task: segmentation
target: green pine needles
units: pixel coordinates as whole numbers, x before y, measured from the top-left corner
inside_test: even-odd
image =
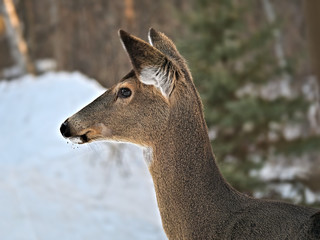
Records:
[[[264,165],[265,160],[280,155],[288,157],[300,155],[317,149],[320,143],[319,137],[301,134],[291,139],[285,136],[284,129],[287,125],[300,126],[306,123],[306,114],[309,104],[298,91],[292,91],[290,81],[283,79],[292,74],[292,66],[279,66],[278,60],[274,52],[274,30],[280,26],[280,22],[273,24],[267,24],[263,16],[253,16],[258,3],[254,1],[216,0],[194,0],[191,7],[182,17],[189,29],[186,37],[181,43],[179,47],[188,60],[194,79],[204,103],[206,120],[208,125],[214,151],[224,175],[231,184],[240,190],[252,194],[255,190],[263,191],[265,184],[252,173],[258,170]],[[289,94],[282,94],[281,86],[288,89]]]

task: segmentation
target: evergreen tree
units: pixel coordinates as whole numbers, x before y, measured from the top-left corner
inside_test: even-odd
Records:
[[[298,136],[293,139],[287,139],[282,132],[285,125],[292,124],[304,124],[308,103],[302,98],[301,94],[292,94],[288,97],[280,95],[272,97],[258,93],[271,81],[280,82],[284,72],[290,73],[291,69],[280,67],[272,50],[273,32],[275,25],[267,24],[255,27],[255,31],[250,31],[248,27],[248,16],[254,12],[254,1],[216,0],[192,0],[190,9],[183,17],[183,21],[188,25],[189,29],[187,36],[179,46],[183,54],[189,62],[195,83],[199,90],[204,103],[206,120],[212,137],[212,145],[222,171],[227,180],[238,189],[250,194],[257,189],[263,189],[264,183],[249,173],[262,166],[267,157],[279,155],[291,156],[314,150],[319,146],[319,137]]]

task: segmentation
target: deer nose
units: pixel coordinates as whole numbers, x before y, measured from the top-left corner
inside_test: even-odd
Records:
[[[66,138],[71,137],[70,128],[68,124],[68,119],[63,123],[62,124],[60,128],[60,131],[63,136],[64,137]]]

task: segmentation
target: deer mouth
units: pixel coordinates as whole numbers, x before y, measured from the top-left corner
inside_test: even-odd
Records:
[[[82,144],[90,142],[92,139],[91,140],[88,136],[88,134],[90,131],[86,133],[78,136],[71,137],[69,138],[71,142],[75,143],[76,144]]]
[[[89,142],[90,139],[88,138],[87,134],[87,133],[80,136],[80,141],[81,139],[82,143],[86,143]]]

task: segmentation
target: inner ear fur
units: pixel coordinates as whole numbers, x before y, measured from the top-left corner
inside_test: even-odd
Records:
[[[119,30],[119,35],[124,48],[128,55],[133,66],[134,70],[142,83],[149,85],[153,85],[158,88],[165,97],[169,97],[173,89],[176,78],[178,71],[178,69],[172,61],[163,53],[157,49],[141,39],[131,35],[123,30]]]

